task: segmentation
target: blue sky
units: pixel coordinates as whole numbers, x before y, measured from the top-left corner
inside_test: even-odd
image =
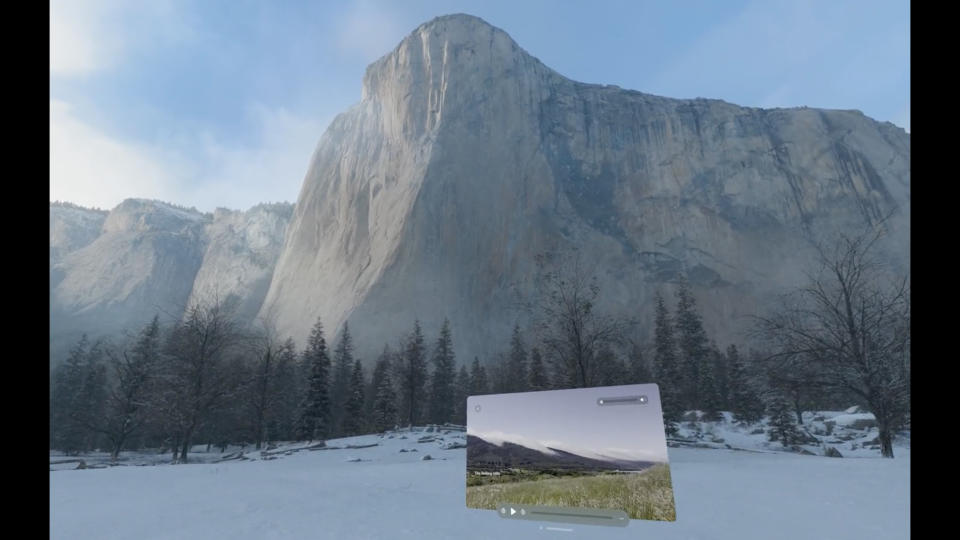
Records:
[[[245,209],[259,202],[295,201],[313,149],[332,117],[360,100],[362,76],[367,65],[389,51],[416,26],[438,15],[459,12],[474,14],[505,30],[526,50],[568,78],[679,98],[707,97],[755,107],[805,106],[861,110],[868,116],[909,129],[909,1],[793,1],[762,0],[684,1],[411,0],[297,1],[272,2],[231,0],[125,2],[121,0],[52,0],[51,5],[51,199],[110,209],[126,197],[156,198],[209,211],[219,206]]]

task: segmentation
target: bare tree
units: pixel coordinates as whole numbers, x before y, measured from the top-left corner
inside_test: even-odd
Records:
[[[893,457],[892,438],[909,414],[909,381],[910,311],[908,274],[896,275],[877,255],[877,244],[882,235],[882,228],[852,236],[842,235],[831,246],[817,245],[819,270],[808,275],[809,284],[785,296],[779,310],[767,317],[758,318],[759,334],[769,340],[777,352],[766,358],[785,371],[797,366],[797,371],[807,374],[807,385],[832,387],[858,397],[876,417],[882,456]]]
[[[148,418],[148,401],[159,357],[161,333],[158,315],[151,322],[141,330],[132,347],[128,348],[111,347],[106,350],[114,380],[108,391],[107,400],[108,410],[103,424],[103,431],[112,446],[111,457],[113,461],[117,460],[120,452],[130,437],[144,426]]]
[[[274,380],[276,375],[279,355],[285,344],[279,339],[272,317],[260,319],[259,326],[249,342],[251,356],[255,359],[253,369],[250,392],[255,448],[260,450],[264,441],[267,437],[266,429],[267,421],[276,400],[274,393],[276,385]]]
[[[228,306],[215,299],[209,303],[198,303],[189,308],[183,320],[173,328],[168,343],[168,361],[161,377],[163,387],[162,398],[176,433],[180,449],[178,460],[185,464],[194,433],[215,411],[225,405],[232,398],[240,382],[237,376],[235,348],[241,335],[231,310]]]
[[[599,381],[598,352],[606,346],[620,344],[626,328],[630,322],[600,313],[595,309],[600,290],[596,277],[589,273],[578,251],[564,255],[541,255],[537,257],[539,291],[533,306],[537,312],[536,325],[542,346],[562,383],[572,387],[594,387]]]

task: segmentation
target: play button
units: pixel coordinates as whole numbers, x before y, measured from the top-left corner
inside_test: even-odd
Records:
[[[510,511],[510,515],[514,515],[516,512],[517,511],[513,508],[511,508]]]

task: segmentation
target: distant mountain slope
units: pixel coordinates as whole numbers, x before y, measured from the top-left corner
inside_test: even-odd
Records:
[[[108,215],[108,211],[90,209],[68,203],[51,203],[50,208],[50,262],[51,266],[61,261],[66,255],[91,243],[99,236],[102,226]]]
[[[555,448],[548,448],[549,452],[540,451],[518,444],[506,441],[501,444],[495,444],[477,436],[467,434],[467,453],[468,467],[475,470],[489,469],[494,470],[510,468],[582,470],[643,470],[655,464],[649,461],[638,461],[612,458],[604,460],[587,457]]]
[[[158,314],[167,321],[179,319],[188,303],[218,296],[223,300],[236,300],[239,315],[244,322],[251,322],[261,307],[292,208],[291,204],[259,205],[246,212],[221,210],[211,215],[157,201],[129,198],[108,213],[51,204],[50,331],[51,364],[60,361],[76,340],[85,332],[92,338],[118,335],[125,330],[135,330]],[[102,223],[94,229],[101,215]]]
[[[238,298],[243,319],[270,318],[301,347],[319,316],[332,340],[349,319],[358,357],[368,362],[420,320],[429,339],[449,317],[458,359],[488,358],[503,348],[515,323],[528,322],[516,299],[534,295],[537,253],[578,249],[596,275],[601,294],[596,310],[638,318],[640,330],[652,330],[652,299],[659,290],[669,298],[679,279],[690,281],[708,333],[721,345],[734,339],[777,294],[801,283],[813,257],[810,239],[851,231],[889,215],[885,258],[895,266],[909,268],[910,136],[904,130],[849,110],[751,108],[710,99],[676,99],[567,79],[526,52],[503,31],[474,16],[452,14],[423,23],[365,71],[362,100],[330,122],[313,155],[296,205],[207,215],[151,201],[126,201],[108,214],[51,206],[51,354],[57,358],[82,331],[103,335],[142,323],[160,308],[176,316],[187,302],[217,294]]]

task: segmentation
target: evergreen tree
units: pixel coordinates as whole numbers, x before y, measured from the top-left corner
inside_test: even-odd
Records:
[[[756,391],[754,390],[742,359],[735,345],[730,345],[727,350],[727,362],[729,369],[731,409],[737,422],[754,423],[762,419],[764,412],[764,404]]]
[[[380,381],[377,374],[377,368],[382,362],[386,367],[385,369],[389,370],[392,364],[393,354],[388,344],[384,343],[384,348],[378,357],[370,378],[366,386],[365,394],[364,415],[368,426],[372,429],[376,429],[374,426],[374,403],[376,399],[377,391]]]
[[[278,350],[275,374],[272,381],[271,395],[275,396],[275,403],[269,415],[268,428],[272,440],[290,441],[296,437],[297,407],[302,399],[301,389],[298,383],[298,372],[296,346],[292,339],[288,338]]]
[[[507,381],[506,382],[506,392],[521,392],[526,391],[528,378],[527,367],[527,354],[525,349],[521,332],[518,323],[514,328],[510,344],[509,361],[506,372]]]
[[[702,366],[701,375],[701,395],[702,409],[704,413],[704,420],[709,421],[717,421],[722,419],[721,411],[722,405],[717,374],[719,366],[718,359],[721,355],[719,351],[711,351],[708,363]]]
[[[298,437],[303,440],[325,439],[330,433],[330,414],[329,381],[330,360],[321,322],[319,318],[311,332],[304,355],[304,361],[310,368],[310,376],[307,390],[301,409],[298,431]]]
[[[456,404],[455,397],[455,380],[456,376],[454,355],[451,332],[449,326],[449,321],[445,319],[432,356],[433,369],[430,382],[430,411],[429,418],[432,423],[439,424],[450,422],[453,417]]]
[[[700,315],[696,309],[696,303],[688,284],[685,280],[680,286],[677,292],[678,302],[677,306],[676,325],[678,336],[678,343],[682,358],[681,364],[683,389],[681,398],[688,409],[699,409],[703,407],[701,374],[706,368],[709,355],[708,340],[704,331]]]
[[[682,392],[674,332],[672,322],[664,300],[658,292],[656,298],[655,347],[656,380],[659,388],[662,409],[666,431],[668,435],[675,435],[683,413]]]
[[[628,372],[628,378],[626,382],[629,384],[640,384],[652,382],[653,378],[647,361],[643,356],[639,346],[635,343],[631,345],[630,354],[630,360]]]
[[[538,347],[533,347],[531,351],[529,371],[529,390],[534,391],[548,390],[549,384],[545,367]]]
[[[770,419],[768,429],[768,437],[770,441],[779,441],[785,447],[790,447],[796,445],[801,439],[800,433],[796,426],[789,402],[780,392],[773,392],[770,397],[768,408]]]
[[[105,441],[103,436],[105,431],[104,420],[107,402],[107,370],[104,361],[105,350],[108,345],[101,340],[97,340],[87,353],[83,366],[83,376],[79,399],[78,408],[74,413],[83,430],[83,441],[82,448],[89,450],[98,450]]]
[[[346,403],[350,396],[352,370],[354,366],[353,349],[353,344],[348,325],[345,321],[341,338],[334,352],[332,368],[333,372],[330,389],[330,400],[331,422],[334,434],[339,435],[345,433],[342,427],[345,414]]]
[[[425,404],[425,388],[427,377],[427,370],[424,340],[420,324],[418,320],[414,323],[414,330],[408,338],[403,353],[399,358],[399,364],[397,370],[400,392],[400,407],[401,421],[410,425],[415,425],[423,420],[423,411]]]
[[[342,431],[346,436],[358,435],[364,432],[365,425],[364,424],[363,409],[365,398],[364,387],[365,381],[362,366],[359,360],[355,360],[351,375],[349,390],[345,405],[344,417],[342,425]]]
[[[510,380],[511,372],[507,357],[501,352],[496,354],[495,360],[491,366],[490,373],[490,393],[494,394],[507,393],[512,392],[513,386]]]
[[[467,399],[470,394],[470,376],[465,364],[461,366],[457,375],[455,387],[455,402],[453,412],[453,421],[459,425],[466,425],[466,405]]]
[[[54,378],[51,415],[54,438],[50,443],[53,447],[62,451],[69,455],[77,453],[82,449],[84,432],[83,427],[73,412],[78,409],[83,377],[83,363],[89,346],[88,337],[84,334],[78,342],[71,350],[67,360],[54,370]]]
[[[397,399],[390,371],[390,349],[386,348],[377,363],[372,377],[374,392],[371,420],[371,426],[374,431],[382,432],[395,427],[397,420]]]
[[[712,349],[712,354],[714,369],[714,376],[716,385],[717,397],[719,401],[720,410],[727,411],[731,410],[731,401],[729,367],[726,355],[714,345]]]
[[[489,387],[486,369],[480,363],[479,358],[475,356],[471,369],[470,378],[470,395],[478,395],[487,394],[489,391]]]

